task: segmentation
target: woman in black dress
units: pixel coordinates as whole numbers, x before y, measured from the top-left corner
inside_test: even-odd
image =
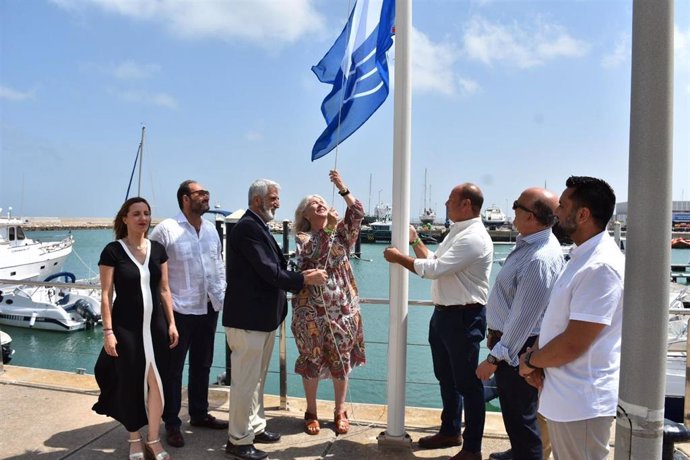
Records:
[[[160,444],[159,431],[164,402],[162,389],[163,373],[168,368],[169,350],[177,345],[178,335],[172,310],[172,299],[168,284],[167,255],[162,245],[146,238],[151,220],[150,207],[144,198],[134,197],[123,204],[113,223],[117,241],[109,243],[103,250],[99,263],[102,294],[101,309],[104,337],[104,345],[95,367],[95,376],[101,391],[98,401],[92,408],[98,413],[112,417],[124,425],[129,433],[129,460],[151,459],[160,460],[171,459]],[[148,440],[143,446],[139,430],[148,424]],[[113,303],[113,287],[117,295]]]

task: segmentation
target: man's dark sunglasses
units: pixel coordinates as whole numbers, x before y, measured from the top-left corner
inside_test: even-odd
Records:
[[[519,209],[523,209],[522,210],[536,215],[535,211],[532,210],[522,205],[517,201],[519,200],[515,200],[512,206],[512,209],[515,210],[519,208]]]

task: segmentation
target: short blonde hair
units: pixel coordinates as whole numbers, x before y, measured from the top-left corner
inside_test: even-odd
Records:
[[[295,212],[293,227],[293,231],[296,233],[301,232],[306,232],[311,229],[311,225],[309,221],[304,217],[304,212],[311,200],[318,199],[327,207],[327,203],[325,199],[319,195],[315,194],[311,194],[313,195],[308,195],[301,200]]]

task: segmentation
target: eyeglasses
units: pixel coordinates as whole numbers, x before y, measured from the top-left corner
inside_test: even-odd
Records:
[[[532,210],[522,205],[516,200],[515,200],[512,206],[512,210],[521,209],[524,211],[531,213],[536,215],[536,213]]]
[[[191,196],[197,194],[203,196],[210,196],[210,192],[207,190],[197,190],[189,193],[188,196]]]

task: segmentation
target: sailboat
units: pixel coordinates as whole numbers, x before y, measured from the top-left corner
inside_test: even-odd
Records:
[[[424,188],[424,205],[423,203],[424,208],[422,212],[419,217],[420,222],[425,225],[428,224],[430,225],[434,223],[436,217],[435,213],[431,207],[427,202],[427,170],[425,167]]]

